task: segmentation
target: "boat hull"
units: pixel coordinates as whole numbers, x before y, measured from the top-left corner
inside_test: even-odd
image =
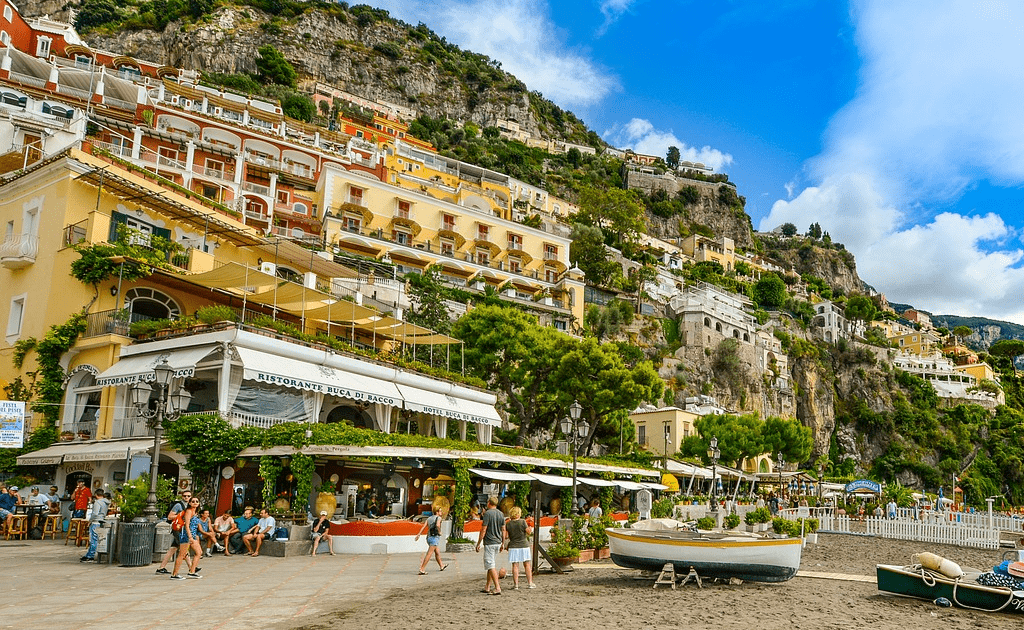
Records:
[[[942,596],[958,607],[991,612],[1003,612],[1024,614],[1024,591],[1013,591],[964,582],[960,582],[940,576],[924,580],[919,572],[893,565],[876,565],[877,582],[879,591],[932,601]]]
[[[798,538],[786,539],[727,537],[708,539],[670,532],[611,530],[607,531],[612,561],[621,567],[659,572],[668,563],[673,564],[677,573],[687,573],[691,567],[703,578],[738,578],[746,581],[767,582],[782,582],[791,579],[799,568],[803,540]]]

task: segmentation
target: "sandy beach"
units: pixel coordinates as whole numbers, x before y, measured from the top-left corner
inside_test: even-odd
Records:
[[[543,627],[564,629],[689,627],[693,628],[791,629],[796,628],[854,629],[979,628],[1021,628],[1021,616],[1003,613],[985,613],[938,607],[931,602],[881,595],[874,582],[875,564],[909,564],[911,554],[922,551],[936,552],[966,567],[989,569],[1001,558],[1003,550],[987,551],[838,534],[820,534],[818,544],[805,546],[800,572],[838,573],[870,577],[870,581],[839,580],[800,576],[781,584],[744,584],[705,583],[703,590],[690,583],[674,591],[666,587],[652,588],[653,579],[635,579],[640,572],[618,568],[608,561],[582,564],[572,574],[560,575],[545,573],[536,577],[538,589],[513,591],[511,577],[502,580],[503,596],[497,597],[479,593],[483,583],[482,557],[479,577],[437,587],[423,587],[400,592],[372,603],[346,602],[311,623],[309,619],[289,627],[313,630],[332,628],[463,628],[482,625],[486,627]]]

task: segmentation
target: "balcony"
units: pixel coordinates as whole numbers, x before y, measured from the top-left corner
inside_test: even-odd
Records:
[[[95,313],[91,313],[86,316],[86,328],[82,338],[94,337],[109,334],[116,334],[127,337],[132,323],[155,319],[148,316],[129,312],[127,309],[114,309]]]
[[[244,214],[247,219],[260,221],[264,222],[268,222],[270,218],[268,214],[247,209],[244,212]]]
[[[233,182],[234,172],[233,168],[226,169],[224,168],[212,168],[196,165],[194,165],[192,170],[196,174],[204,177],[211,178],[226,182]]]
[[[61,430],[62,435],[69,432],[84,440],[96,438],[97,434],[98,424],[95,420],[91,421],[66,423]]]
[[[152,437],[153,433],[146,419],[135,417],[128,418],[119,418],[115,419],[111,438]]]
[[[0,265],[8,269],[14,270],[23,268],[34,263],[37,255],[39,239],[33,235],[8,235],[0,246]]]
[[[349,195],[347,198],[346,203],[363,208],[367,208],[366,203],[361,196],[355,196]]]
[[[84,220],[77,223],[68,225],[64,228],[62,240],[62,247],[69,247],[86,240],[87,236],[87,228],[88,220]]]
[[[269,186],[265,186],[257,184],[250,182],[242,182],[242,190],[253,193],[267,197],[270,195],[270,190]]]

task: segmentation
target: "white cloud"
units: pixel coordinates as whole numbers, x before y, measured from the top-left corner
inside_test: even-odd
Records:
[[[649,120],[634,118],[623,126],[610,129],[603,134],[604,139],[615,147],[629,148],[639,153],[664,157],[669,146],[675,146],[680,150],[681,160],[702,163],[712,168],[717,172],[734,161],[732,155],[707,146],[700,148],[692,147],[676,137],[671,131],[657,130]]]
[[[502,68],[524,81],[530,90],[537,90],[561,106],[567,108],[591,105],[600,101],[619,86],[617,78],[588,57],[585,51],[575,50],[566,45],[564,33],[551,21],[548,4],[543,0],[375,0],[372,4],[387,10],[395,17],[412,24],[421,22],[463,49],[486,55],[501,62]]]
[[[597,34],[599,36],[603,35],[611,25],[615,22],[625,13],[629,10],[636,0],[602,0],[600,6],[600,10],[605,19],[604,23],[599,28]]]
[[[866,0],[855,2],[852,14],[863,64],[856,96],[833,117],[824,135],[824,151],[805,165],[806,188],[793,199],[777,201],[759,226],[767,230],[789,220],[802,230],[815,220],[857,255],[861,276],[895,300],[939,312],[975,314],[1024,320],[1015,298],[1024,292],[1024,274],[1017,267],[1022,253],[1007,243],[1014,232],[995,213],[969,217],[951,212],[932,217],[929,208],[946,207],[983,179],[1004,187],[1024,184],[1024,125],[1020,124],[1020,103],[1024,101],[1024,78],[1014,61],[1024,58],[1024,5],[1009,0],[974,2],[943,0],[930,4],[927,12],[912,1]]]

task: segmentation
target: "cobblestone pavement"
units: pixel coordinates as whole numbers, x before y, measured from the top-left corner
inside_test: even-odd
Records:
[[[251,629],[315,619],[318,613],[383,598],[397,591],[482,576],[482,561],[478,554],[441,554],[450,566],[442,573],[433,561],[423,577],[417,574],[421,554],[355,555],[280,558],[215,555],[200,562],[202,579],[173,580],[154,573],[158,565],[136,568],[78,562],[85,550],[60,541],[0,541],[0,628],[45,628],[51,630],[103,627],[109,630],[157,628]]]

